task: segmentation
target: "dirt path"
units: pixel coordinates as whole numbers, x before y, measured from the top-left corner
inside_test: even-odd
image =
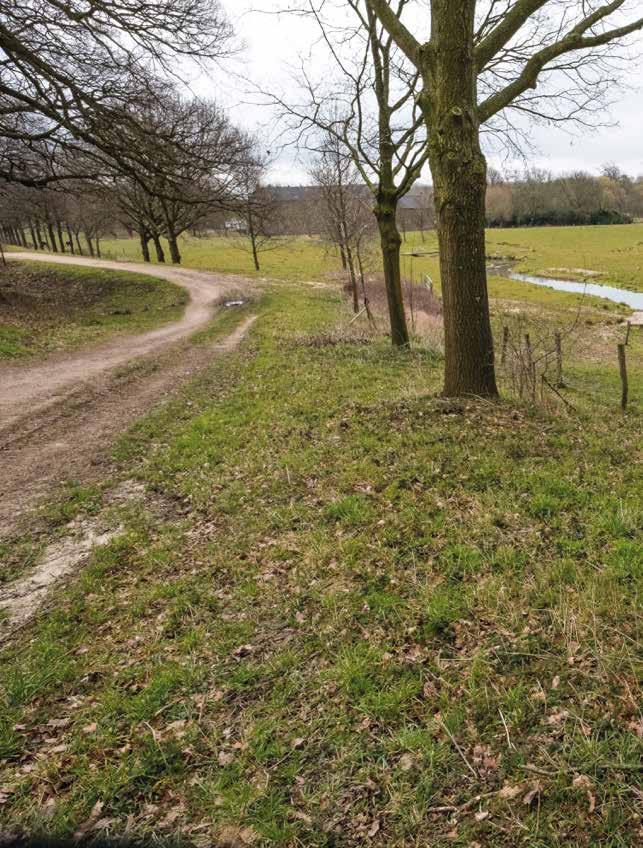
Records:
[[[118,262],[71,256],[40,255],[29,253],[8,254],[9,259],[49,262],[139,273],[164,278],[186,289],[191,298],[181,319],[140,335],[119,337],[97,347],[71,354],[53,356],[40,363],[0,366],[0,445],[3,429],[28,414],[30,418],[44,408],[65,396],[69,389],[102,373],[123,365],[133,359],[151,354],[189,335],[207,323],[212,314],[213,305],[225,294],[252,285],[252,281],[168,266]]]
[[[254,319],[248,319],[224,341],[209,345],[190,345],[186,339],[211,319],[214,304],[225,296],[253,284],[246,280],[175,268],[149,267],[144,265],[67,257],[45,256],[42,260],[159,275],[188,289],[191,299],[181,320],[138,336],[121,337],[98,347],[64,356],[53,356],[42,362],[17,366],[0,367],[0,539],[10,534],[20,518],[34,503],[62,481],[99,479],[109,458],[109,448],[117,436],[131,423],[201,370],[216,356],[237,345]],[[123,365],[141,365],[123,376]],[[29,254],[12,254],[12,258],[36,258]]]

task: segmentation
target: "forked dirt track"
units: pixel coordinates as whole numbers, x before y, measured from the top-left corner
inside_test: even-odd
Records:
[[[63,480],[99,478],[101,465],[108,461],[108,448],[122,430],[207,365],[213,357],[235,347],[254,319],[248,319],[224,340],[212,345],[190,345],[186,340],[211,319],[215,306],[227,295],[248,291],[255,284],[250,280],[178,268],[97,260],[87,258],[13,253],[10,258],[52,262],[140,273],[164,278],[188,290],[190,300],[181,319],[140,335],[119,337],[105,344],[66,355],[56,355],[38,363],[0,367],[0,540],[14,529],[18,520],[33,503]],[[119,374],[126,365],[141,365],[126,376]]]

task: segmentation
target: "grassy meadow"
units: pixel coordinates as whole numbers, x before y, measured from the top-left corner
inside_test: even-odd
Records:
[[[184,290],[167,281],[142,275],[41,263],[33,264],[12,262],[0,270],[0,360],[20,359],[73,349],[102,341],[116,334],[142,332],[179,317],[187,300]]]
[[[620,287],[643,292],[643,224],[609,226],[520,228],[487,230],[487,247],[489,256],[507,258],[515,262],[517,270],[561,278],[584,279],[578,268],[599,272],[596,282],[612,283]],[[243,237],[226,238],[185,236],[182,241],[183,262],[186,266],[207,270],[296,281],[314,280],[340,271],[338,258],[334,251],[319,240],[308,238],[285,239],[261,255],[261,272],[255,272],[250,254],[239,246],[247,243]],[[436,255],[414,259],[407,255],[403,257],[403,269],[407,277],[430,274],[439,287],[439,269]],[[140,249],[136,239],[115,239],[103,242],[103,252],[107,258],[140,260]],[[437,251],[437,240],[434,232],[420,233],[407,233],[401,253]],[[535,287],[494,278],[491,282],[491,293],[502,296],[516,287],[518,296],[531,289],[542,299],[543,293]],[[369,264],[372,270],[378,267],[374,256]]]
[[[249,314],[259,315],[247,340],[121,437],[101,487],[68,486],[43,513],[49,534],[63,534],[70,515],[101,514],[119,533],[74,580],[56,590],[50,610],[26,627],[0,658],[0,830],[71,836],[156,836],[200,846],[310,848],[481,848],[629,848],[640,843],[640,771],[643,731],[640,695],[640,607],[643,564],[640,455],[643,331],[633,328],[629,346],[631,406],[622,415],[615,350],[624,333],[618,308],[588,302],[579,315],[577,298],[522,284],[492,280],[494,323],[542,340],[559,328],[564,332],[565,388],[534,403],[515,394],[512,374],[501,368],[502,401],[445,401],[439,397],[443,364],[439,333],[418,338],[412,351],[397,351],[356,323],[337,288],[303,285],[334,270],[315,246],[301,244],[301,253],[266,253],[266,274],[282,281],[265,285],[260,300],[214,318],[210,337],[225,334]],[[520,266],[536,272],[559,266],[606,270],[611,281],[643,287],[636,257],[643,228],[613,228],[592,257],[569,253],[570,233],[529,231],[491,232],[490,253],[533,247]],[[244,254],[185,242],[186,265],[245,273]],[[109,490],[132,478],[145,486],[146,497],[109,505]],[[419,269],[437,277],[434,258]],[[617,254],[619,239],[634,247]]]

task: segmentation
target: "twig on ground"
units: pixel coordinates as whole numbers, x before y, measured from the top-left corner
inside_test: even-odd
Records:
[[[479,780],[479,775],[469,761],[455,738],[444,722],[440,720],[439,722],[448,735],[463,761],[476,780]]]
[[[499,713],[505,732],[509,749],[516,749],[512,742],[510,736],[509,730],[504,716],[501,709],[499,709]]]

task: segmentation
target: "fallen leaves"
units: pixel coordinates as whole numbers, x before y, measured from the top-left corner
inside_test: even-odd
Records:
[[[586,775],[579,774],[573,779],[572,784],[575,788],[583,790],[586,792],[588,800],[588,811],[590,814],[594,812],[596,807],[596,800],[595,796],[591,790],[593,789],[593,781]]]
[[[474,747],[473,754],[473,763],[481,776],[492,774],[498,769],[502,755],[493,753],[489,746],[479,744]]]
[[[15,786],[0,786],[0,805],[6,804],[10,800],[11,796],[15,793]]]
[[[522,799],[522,803],[526,806],[531,806],[534,801],[540,798],[541,793],[542,789],[540,782],[536,782],[527,792]]]
[[[399,764],[402,771],[405,772],[412,770],[416,763],[416,759],[413,755],[409,753],[405,753],[400,759]]]
[[[523,789],[523,785],[515,785],[505,784],[499,792],[498,797],[504,800],[514,800],[522,793]]]
[[[550,714],[547,718],[547,724],[554,727],[560,727],[569,717],[569,711],[564,709],[560,709]]]
[[[221,750],[218,755],[218,759],[219,765],[225,767],[229,765],[234,761],[235,757],[233,753],[227,751]]]
[[[218,832],[216,844],[218,848],[244,848],[244,846],[252,845],[258,838],[257,834],[251,827],[237,828],[238,827],[226,826]]]
[[[249,644],[243,644],[235,649],[232,653],[232,656],[236,659],[240,659],[251,654],[255,649],[253,645]]]
[[[99,800],[95,802],[95,803],[90,812],[89,816],[78,828],[74,834],[74,838],[78,839],[84,836],[91,831],[100,819],[104,804]]]
[[[158,823],[158,827],[165,830],[171,828],[175,823],[179,817],[185,813],[185,809],[182,807],[176,807],[170,810]]]
[[[373,822],[366,835],[370,838],[374,838],[381,829],[381,824],[379,819],[373,820]]]

